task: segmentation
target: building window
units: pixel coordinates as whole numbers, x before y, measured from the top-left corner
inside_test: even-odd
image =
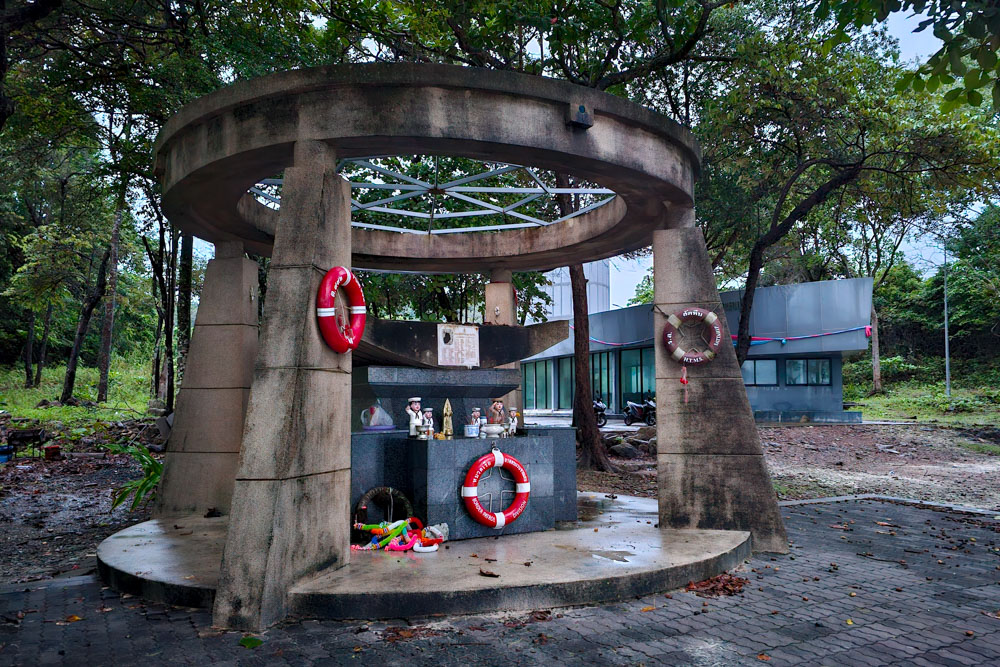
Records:
[[[786,369],[786,385],[828,386],[832,384],[831,379],[831,364],[830,359],[791,359],[785,361]]]
[[[592,393],[594,398],[601,397],[608,405],[609,410],[611,410],[610,402],[612,395],[612,353],[609,351],[593,353],[590,355],[591,365],[591,373]]]
[[[552,408],[551,397],[552,380],[554,365],[552,360],[522,363],[523,382],[522,380],[524,409],[548,409]]]
[[[625,406],[627,401],[642,403],[644,397],[651,396],[655,394],[655,363],[654,348],[647,348],[621,350],[620,358],[621,406]]]
[[[573,400],[575,389],[575,378],[574,357],[563,357],[558,360],[558,408],[563,410],[572,409]]]
[[[745,361],[742,367],[742,373],[745,386],[773,386],[778,384],[777,379],[777,360],[771,359],[756,359]]]

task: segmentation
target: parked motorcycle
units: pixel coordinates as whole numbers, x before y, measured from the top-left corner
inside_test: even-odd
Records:
[[[607,406],[600,395],[597,395],[593,400],[593,407],[595,414],[597,426],[600,428],[607,424],[607,419],[606,412]]]
[[[624,421],[625,425],[630,425],[636,422],[642,421],[651,426],[656,424],[656,408],[655,397],[644,398],[642,405],[631,401],[626,401],[624,413]]]

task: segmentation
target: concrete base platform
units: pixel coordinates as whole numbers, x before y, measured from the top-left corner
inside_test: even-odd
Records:
[[[434,553],[353,552],[349,566],[323,573],[292,588],[289,602],[293,615],[332,618],[386,618],[556,607],[611,601],[672,589],[730,570],[751,555],[749,532],[710,530],[660,530],[657,526],[657,500],[628,497],[609,499],[600,494],[580,494],[580,520],[561,524],[557,530],[450,542]],[[103,541],[98,550],[99,569],[104,580],[115,589],[159,601],[192,606],[210,606],[216,585],[227,519],[190,518],[149,521],[124,530]]]

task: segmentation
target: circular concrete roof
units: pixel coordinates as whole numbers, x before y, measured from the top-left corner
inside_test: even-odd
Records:
[[[211,242],[242,240],[249,251],[269,256],[278,224],[278,212],[257,202],[247,190],[291,165],[295,141],[324,141],[335,148],[338,159],[380,154],[440,154],[525,165],[566,172],[614,191],[617,196],[612,202],[566,221],[536,227],[444,235],[401,233],[377,229],[353,229],[353,266],[378,269],[479,272],[495,269],[546,269],[604,258],[649,244],[652,231],[680,224],[682,210],[693,206],[692,192],[701,154],[690,132],[659,114],[617,97],[557,80],[505,72],[442,65],[368,64],[292,70],[236,84],[189,103],[167,122],[156,142],[156,168],[163,185],[163,211],[179,227]],[[570,126],[567,121],[582,105],[594,121],[588,129]]]

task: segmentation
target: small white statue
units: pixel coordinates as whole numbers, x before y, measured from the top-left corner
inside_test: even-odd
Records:
[[[518,414],[516,410],[512,409],[509,412],[510,419],[508,433],[512,436],[516,434],[518,425]]]
[[[434,427],[433,412],[432,408],[426,408],[423,410],[422,429],[428,438],[433,438],[435,431]]]
[[[423,423],[423,418],[421,410],[421,397],[412,397],[408,399],[408,404],[405,410],[409,420],[409,436],[414,438],[419,436],[420,428]]]

